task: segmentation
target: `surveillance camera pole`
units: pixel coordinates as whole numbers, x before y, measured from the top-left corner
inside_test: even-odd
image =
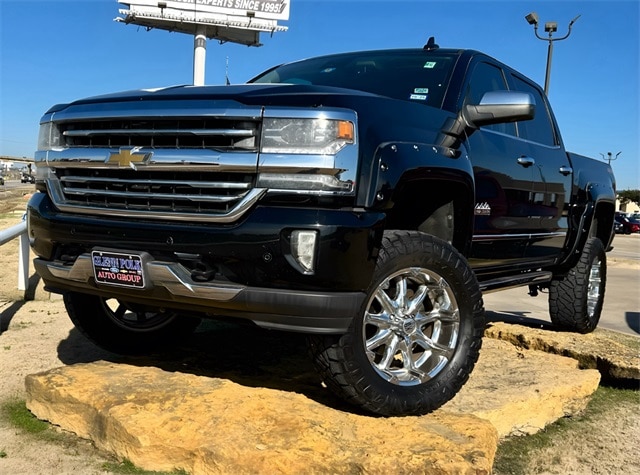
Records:
[[[533,18],[530,13],[526,18],[529,23],[534,25],[534,32],[536,37],[541,40],[548,41],[548,48],[544,92],[548,97],[549,89],[550,77],[553,49],[553,42],[563,40],[569,37],[571,33],[572,26],[581,15],[576,16],[569,24],[567,33],[564,37],[554,38],[552,36],[557,29],[557,24],[554,22],[547,22],[545,25],[545,32],[548,32],[548,38],[543,37],[538,34],[538,26],[537,15],[533,14]]]
[[[607,158],[604,157],[606,156],[602,153],[599,154],[603,157],[603,160],[607,160],[609,165],[611,164],[611,161],[617,160],[618,156],[623,152],[619,151],[614,157],[612,152],[607,152]]]

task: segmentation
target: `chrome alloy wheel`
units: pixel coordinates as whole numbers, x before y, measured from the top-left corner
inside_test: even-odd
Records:
[[[368,303],[364,318],[363,335],[366,352],[371,365],[381,377],[391,383],[403,386],[411,386],[423,383],[438,375],[451,359],[458,343],[460,320],[459,308],[452,289],[443,277],[432,271],[422,268],[406,268],[389,275],[376,289]]]
[[[592,264],[589,272],[587,296],[587,314],[590,318],[594,316],[597,304],[600,300],[601,288],[601,261],[597,257]]]

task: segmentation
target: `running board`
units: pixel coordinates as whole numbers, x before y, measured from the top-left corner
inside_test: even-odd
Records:
[[[534,285],[544,283],[551,281],[553,274],[549,271],[538,271],[512,276],[506,276],[485,281],[479,283],[481,291],[485,293],[528,285]]]

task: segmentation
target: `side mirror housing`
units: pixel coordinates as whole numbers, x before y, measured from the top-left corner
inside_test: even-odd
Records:
[[[487,125],[534,119],[535,113],[535,101],[532,94],[513,91],[491,91],[484,94],[479,105],[465,105],[455,118],[448,118],[442,126],[437,142],[440,146],[451,149],[456,150],[464,139],[472,134],[481,127]]]
[[[484,94],[479,104],[475,105],[465,105],[461,112],[462,116],[468,125],[475,128],[487,125],[534,119],[535,113],[535,101],[531,94],[523,92],[509,91],[491,91]]]

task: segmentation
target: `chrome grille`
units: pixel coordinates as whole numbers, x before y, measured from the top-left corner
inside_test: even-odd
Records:
[[[179,119],[173,118],[119,119],[89,120],[60,122],[58,126],[64,140],[65,146],[70,148],[81,147],[89,148],[138,147],[157,149],[169,148],[174,149],[206,149],[256,151],[259,122],[234,118],[215,118]]]
[[[54,203],[59,209],[91,214],[121,216],[139,216],[144,218],[157,219],[230,222],[261,196],[263,190],[253,188],[256,175],[243,173],[231,173],[198,171],[147,171],[126,169],[58,168],[54,171],[57,179],[50,179],[48,183]]]

